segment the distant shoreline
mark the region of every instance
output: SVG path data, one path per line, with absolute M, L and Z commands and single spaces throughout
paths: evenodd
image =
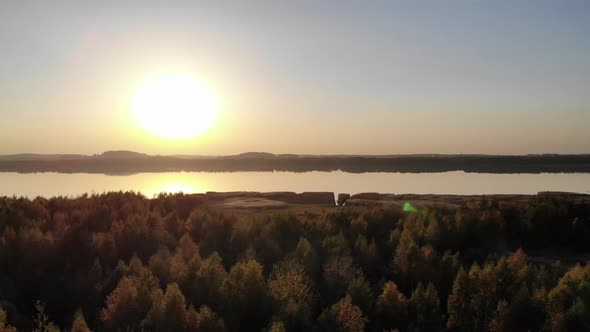
M 590 173 L 590 155 L 524 155 L 520 156 L 504 155 L 409 155 L 387 156 L 316 156 L 276 155 L 264 153 L 249 153 L 233 156 L 212 157 L 200 156 L 154 156 L 124 151 L 116 151 L 93 156 L 73 155 L 22 155 L 0 156 L 0 172 L 35 173 L 47 172 L 72 173 L 125 174 L 164 172 L 210 172 L 277 171 L 299 172 L 322 171 L 341 171 L 351 173 L 391 172 L 414 173 L 430 173 L 456 171 L 472 173 Z

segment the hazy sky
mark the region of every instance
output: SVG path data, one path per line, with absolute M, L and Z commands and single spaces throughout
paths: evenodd
M 229 154 L 250 151 L 326 154 L 457 153 L 590 153 L 590 1 L 323 1 L 213 2 L 215 6 L 193 1 L 7 1 L 0 1 L 0 154 L 27 152 L 46 153 L 99 153 L 105 150 L 124 149 L 163 154 Z M 219 97 L 220 114 L 210 134 L 189 140 L 173 141 L 156 139 L 140 131 L 129 115 L 129 103 L 139 85 L 149 76 L 166 71 L 187 73 L 199 78 Z

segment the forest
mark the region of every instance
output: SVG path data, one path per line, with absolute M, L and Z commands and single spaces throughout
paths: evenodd
M 476 202 L 455 207 L 421 207 L 406 209 L 396 205 L 337 207 L 298 206 L 279 209 L 222 209 L 195 195 L 164 194 L 151 198 L 132 192 L 117 192 L 94 195 L 29 199 L 14 197 L 0 197 L 0 332 L 9 331 L 423 331 L 590 331 L 590 267 L 585 261 L 590 251 L 590 204 L 557 196 L 540 196 L 526 204 L 500 201 L 484 196 Z

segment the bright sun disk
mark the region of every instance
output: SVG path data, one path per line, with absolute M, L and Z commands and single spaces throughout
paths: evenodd
M 132 101 L 132 111 L 136 122 L 144 129 L 157 136 L 170 139 L 179 139 L 193 137 L 203 134 L 211 127 L 215 119 L 217 111 L 217 105 L 216 100 L 212 93 L 201 83 L 189 76 L 181 75 L 169 75 L 155 78 L 148 81 L 141 86 Z

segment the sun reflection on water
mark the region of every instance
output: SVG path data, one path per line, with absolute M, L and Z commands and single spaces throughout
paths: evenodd
M 144 182 L 146 187 L 141 190 L 148 197 L 157 195 L 161 193 L 180 193 L 180 192 L 188 194 L 193 193 L 202 193 L 206 191 L 203 186 L 197 183 L 196 179 L 188 177 L 183 173 L 167 173 L 166 176 L 158 177 L 154 177 L 152 181 Z

